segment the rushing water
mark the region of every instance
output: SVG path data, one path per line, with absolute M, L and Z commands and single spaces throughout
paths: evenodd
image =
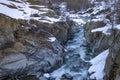
M 88 75 L 88 70 L 89 66 L 90 66 L 88 61 L 91 59 L 91 55 L 88 55 L 87 47 L 85 47 L 85 43 L 86 45 L 85 41 L 84 34 L 83 24 L 86 24 L 84 23 L 88 21 L 84 19 L 86 18 L 84 17 L 80 17 L 80 15 L 78 14 L 69 14 L 69 18 L 75 22 L 76 23 L 75 27 L 78 27 L 79 31 L 74 34 L 74 38 L 73 39 L 68 41 L 66 46 L 65 47 L 67 52 L 65 58 L 65 63 L 58 69 L 51 73 L 51 76 L 55 78 L 55 80 L 89 80 Z M 61 10 L 66 10 L 63 8 L 67 8 L 63 5 L 65 4 L 62 4 Z
M 85 44 L 84 31 L 83 27 L 78 20 L 82 20 L 82 18 L 80 17 L 73 17 L 70 19 L 73 19 L 73 21 L 76 21 L 76 27 L 79 27 L 79 31 L 74 34 L 74 38 L 73 39 L 68 41 L 66 46 L 65 47 L 67 51 L 67 53 L 65 57 L 65 64 L 61 65 L 63 66 L 53 72 L 52 74 L 51 72 L 51 76 L 55 78 L 55 80 L 62 80 L 61 78 L 65 76 L 62 75 L 66 75 L 65 77 L 67 76 L 67 79 L 65 78 L 65 80 L 84 80 L 89 80 L 87 73 L 88 74 L 89 63 L 88 61 L 90 60 L 91 56 L 86 54 L 88 53 L 87 48 L 86 46 L 85 48 Z

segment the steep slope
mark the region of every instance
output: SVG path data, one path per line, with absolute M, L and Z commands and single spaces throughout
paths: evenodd
M 108 80 L 119 80 L 120 78 L 119 72 L 120 66 L 120 61 L 119 63 L 120 58 L 119 51 L 120 47 L 119 42 L 119 31 L 120 33 L 119 29 L 120 25 L 119 27 L 119 10 L 120 12 L 119 7 L 119 2 L 118 0 L 110 1 L 112 0 L 105 1 L 107 0 L 103 0 L 101 1 L 94 1 L 94 7 L 85 12 L 86 14 L 90 14 L 91 20 L 86 24 L 84 30 L 85 28 L 85 36 L 88 43 L 91 48 L 91 51 L 95 53 L 95 54 L 99 56 L 98 54 L 102 55 L 102 53 L 100 52 L 106 51 L 104 50 L 109 49 L 109 53 L 106 59 L 105 60 L 105 65 L 103 69 L 105 70 L 103 72 L 105 73 L 104 78 L 101 79 Z M 94 75 L 98 73 L 94 73 L 90 75 L 92 76 L 91 77 L 95 79 L 99 80 L 98 75 Z M 94 65 L 90 68 L 90 73 L 93 72 L 98 72 L 94 70 L 97 69 L 97 67 L 91 71 L 91 68 L 92 68 L 96 65 Z M 99 62 L 99 64 L 101 60 L 102 61 L 101 59 Z M 99 65 L 101 66 L 100 63 Z

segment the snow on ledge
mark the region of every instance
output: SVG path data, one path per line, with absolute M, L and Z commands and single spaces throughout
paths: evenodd
M 92 33 L 97 32 L 101 32 L 107 35 L 109 35 L 111 34 L 107 31 L 110 30 L 112 27 L 111 25 L 107 25 L 107 26 L 102 27 L 91 30 L 91 32 L 94 32 Z M 118 24 L 113 27 L 113 28 L 116 29 L 120 30 L 120 24 Z
M 96 14 L 101 11 L 106 9 L 105 5 L 106 7 L 106 5 L 104 1 L 100 2 L 100 5 L 95 4 L 98 5 L 92 9 L 95 10 L 91 13 L 93 14 Z
M 118 25 L 116 25 L 115 28 L 116 29 L 120 30 L 120 24 Z
M 50 74 L 49 73 L 45 73 L 43 76 L 47 78 L 50 78 Z
M 56 38 L 54 37 L 49 37 L 48 41 L 52 42 L 56 41 Z
M 30 4 L 30 2 L 25 0 L 20 0 L 16 1 L 12 0 L 0 0 L 0 13 L 1 13 L 15 19 L 23 19 L 28 20 L 32 19 L 40 21 L 40 22 L 52 24 L 56 22 L 60 21 L 60 18 L 48 17 L 47 15 L 43 17 L 42 15 L 45 14 L 49 14 L 50 11 L 54 11 L 51 9 L 48 8 L 50 7 L 39 5 Z M 37 14 L 40 16 L 38 17 L 34 17 L 30 16 L 33 14 Z
M 25 1 L 27 2 L 20 0 L 18 2 L 13 0 L 0 0 L 0 13 L 4 14 L 10 17 L 17 19 L 25 19 L 25 17 L 27 17 L 31 15 L 33 13 L 38 13 L 43 14 L 48 12 L 46 11 L 50 10 L 45 6 L 35 5 L 31 5 L 29 2 Z M 39 9 L 35 9 L 30 7 L 32 6 L 40 8 Z M 40 11 L 41 10 L 43 11 Z
M 73 21 L 81 25 L 86 23 L 87 22 L 83 21 L 83 19 L 73 19 Z
M 99 80 L 103 80 L 104 75 L 105 75 L 104 71 L 106 59 L 109 53 L 109 49 L 108 49 L 104 51 L 90 61 L 90 63 L 93 65 L 89 68 L 88 72 L 91 74 L 90 78 L 93 79 Z M 93 73 L 93 74 L 92 75 L 92 73 Z
M 86 21 L 85 21 L 81 18 L 79 14 L 69 14 L 69 16 L 68 14 L 69 18 L 80 25 L 82 25 L 86 23 Z M 81 16 L 82 16 L 82 15 L 81 14 Z
M 111 25 L 107 25 L 107 26 L 102 27 L 91 30 L 91 32 L 94 32 L 92 33 L 97 32 L 101 32 L 105 34 L 106 35 L 111 35 L 111 32 L 109 30 L 113 27 Z

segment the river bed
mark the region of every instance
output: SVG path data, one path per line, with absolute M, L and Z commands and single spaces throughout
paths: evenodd
M 86 18 L 84 17 L 80 17 L 79 14 L 69 14 L 69 18 L 75 22 L 77 24 L 74 26 L 78 27 L 79 30 L 75 33 L 73 38 L 72 40 L 68 40 L 67 44 L 66 44 L 65 48 L 67 52 L 66 53 L 65 59 L 65 63 L 58 69 L 51 73 L 51 76 L 55 78 L 55 80 L 62 80 L 63 77 L 63 80 L 89 80 L 88 75 L 88 69 L 90 65 L 89 61 L 92 57 L 92 53 L 89 52 L 88 51 L 88 47 L 86 45 L 86 41 L 84 35 L 84 28 L 83 28 L 84 26 L 83 25 L 88 21 L 84 19 Z M 89 55 L 87 54 L 89 53 Z

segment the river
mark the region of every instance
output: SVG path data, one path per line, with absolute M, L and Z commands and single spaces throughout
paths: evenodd
M 85 23 L 89 20 L 86 19 L 86 17 L 84 17 L 81 15 L 76 13 L 74 14 L 67 13 L 69 17 L 69 19 L 70 19 L 75 22 L 75 27 L 79 28 L 78 29 L 78 30 L 74 35 L 73 39 L 72 40 L 68 40 L 67 44 L 65 46 L 66 51 L 65 62 L 60 68 L 51 73 L 51 76 L 55 78 L 55 80 L 89 80 L 88 74 L 88 70 L 89 66 L 90 66 L 89 61 L 92 57 L 92 53 L 88 52 L 88 47 L 86 45 L 86 41 L 84 35 L 84 28 L 83 28 Z M 63 4 L 62 7 L 62 8 L 66 8 L 65 7 Z M 64 10 L 66 9 L 62 9 Z

